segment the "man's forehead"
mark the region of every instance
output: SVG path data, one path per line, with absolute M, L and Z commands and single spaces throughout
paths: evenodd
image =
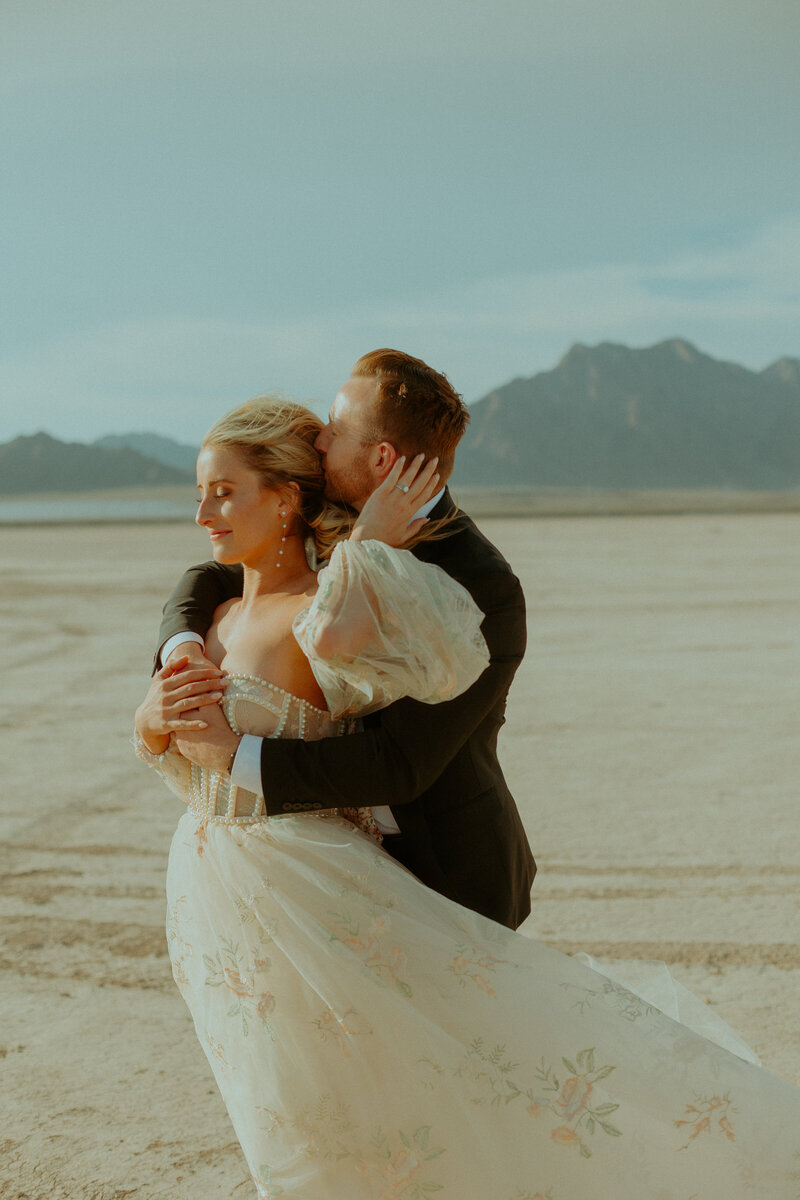
M 340 387 L 335 396 L 331 410 L 332 417 L 370 411 L 377 397 L 377 379 L 366 377 L 351 377 Z

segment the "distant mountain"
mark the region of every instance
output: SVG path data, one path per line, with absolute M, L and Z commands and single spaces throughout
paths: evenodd
M 760 373 L 762 377 L 789 385 L 800 386 L 800 359 L 783 357 Z
M 100 447 L 117 448 L 128 447 L 148 458 L 179 469 L 194 472 L 199 447 L 186 444 L 152 433 L 109 434 L 96 440 L 93 444 Z
M 471 407 L 471 423 L 458 451 L 454 481 L 457 485 L 624 489 L 800 490 L 800 359 L 783 357 L 759 373 L 705 355 L 689 342 L 675 338 L 641 350 L 611 343 L 573 346 L 554 369 L 506 383 Z M 81 491 L 122 486 L 193 482 L 197 449 L 151 433 L 109 435 L 90 445 L 62 442 L 40 433 L 0 445 L 0 494 L 49 491 Z
M 20 437 L 0 446 L 0 494 L 69 491 L 85 491 L 135 485 L 194 482 L 194 473 L 165 465 L 126 447 L 116 448 L 62 442 L 41 431 L 33 436 Z
M 709 357 L 685 340 L 675 338 L 641 350 L 609 343 L 573 346 L 554 369 L 526 379 L 518 377 L 471 406 L 471 425 L 458 450 L 454 482 L 462 484 L 651 489 L 709 488 L 763 490 L 800 488 L 800 359 L 783 358 L 760 373 Z

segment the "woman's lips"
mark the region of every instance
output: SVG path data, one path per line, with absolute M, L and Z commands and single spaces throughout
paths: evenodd
M 227 536 L 232 531 L 210 531 L 209 535 L 211 539 L 216 539 Z

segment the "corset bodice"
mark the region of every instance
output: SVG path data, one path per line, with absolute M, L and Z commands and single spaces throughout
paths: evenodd
M 228 676 L 228 686 L 221 704 L 225 717 L 235 733 L 272 738 L 291 738 L 309 741 L 341 735 L 347 731 L 352 723 L 346 720 L 335 720 L 327 710 L 321 709 L 265 680 L 250 675 L 233 674 Z M 199 817 L 243 824 L 264 817 L 264 803 L 262 797 L 232 784 L 230 776 L 191 764 L 188 806 Z

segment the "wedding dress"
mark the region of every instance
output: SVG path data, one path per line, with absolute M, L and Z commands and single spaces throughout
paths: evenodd
M 703 1036 L 705 1007 L 695 1000 L 701 1019 L 684 1025 L 597 969 L 496 924 L 429 890 L 382 850 L 370 834 L 336 811 L 263 818 L 260 799 L 232 786 L 228 778 L 190 765 L 173 749 L 153 757 L 138 741 L 137 750 L 187 803 L 171 845 L 167 882 L 167 936 L 173 971 L 227 1107 L 261 1200 L 667 1200 L 790 1199 L 800 1195 L 800 1090 Z M 488 661 L 478 630 L 480 614 L 464 591 L 440 570 L 378 543 L 345 544 L 322 573 L 317 598 L 296 623 L 296 632 L 334 712 L 363 712 L 404 693 L 434 702 L 466 688 Z M 347 734 L 353 722 L 316 708 L 256 676 L 232 675 L 222 705 L 236 731 L 309 740 Z M 349 596 L 373 621 L 373 637 L 354 661 L 318 659 L 314 633 Z M 731 1030 L 729 1044 L 748 1055 Z

